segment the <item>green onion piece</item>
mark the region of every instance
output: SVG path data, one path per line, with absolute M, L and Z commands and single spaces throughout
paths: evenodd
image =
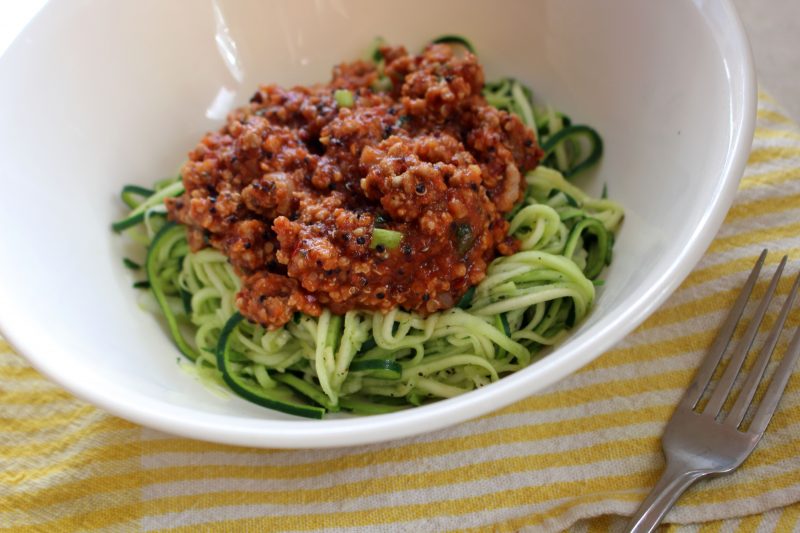
M 123 264 L 128 268 L 132 270 L 139 270 L 141 267 L 141 265 L 132 260 L 128 258 L 123 258 Z
M 375 249 L 381 246 L 386 249 L 393 249 L 399 246 L 403 236 L 402 232 L 380 228 L 374 228 L 370 245 L 370 248 Z
M 371 87 L 374 92 L 391 92 L 393 88 L 393 82 L 389 77 L 384 75 L 379 77 L 377 81 L 373 83 Z
M 382 46 L 386 45 L 386 41 L 380 36 L 376 36 L 373 40 L 370 46 L 367 50 L 365 57 L 366 60 L 376 63 L 380 62 L 384 58 L 380 50 Z
M 451 44 L 463 46 L 465 48 L 471 53 L 475 54 L 475 49 L 469 40 L 459 35 L 453 34 L 446 34 L 448 35 L 443 35 L 436 38 L 431 41 L 432 44 Z
M 349 108 L 354 106 L 354 97 L 351 91 L 346 89 L 339 89 L 334 92 L 334 98 L 339 107 Z

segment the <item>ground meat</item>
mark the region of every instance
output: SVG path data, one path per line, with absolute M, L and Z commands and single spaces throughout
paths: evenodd
M 215 247 L 227 256 L 243 283 L 235 303 L 245 317 L 272 328 L 285 324 L 297 311 L 318 317 L 324 307 L 341 314 L 353 308 L 384 311 L 397 307 L 425 314 L 452 307 L 469 287 L 482 281 L 488 263 L 497 255 L 517 252 L 520 243 L 507 236 L 508 224 L 502 216 L 518 202 L 525 187 L 522 175 L 536 166 L 542 155 L 533 135 L 518 118 L 490 107 L 482 97 L 483 71 L 472 54 L 455 55 L 448 45 L 431 45 L 421 55 L 410 55 L 401 47 L 382 47 L 385 67 L 380 73 L 372 63 L 358 62 L 336 66 L 331 84 L 285 89 L 273 85 L 260 87 L 248 105 L 233 112 L 222 130 L 205 135 L 181 169 L 186 194 L 166 201 L 170 218 L 187 226 L 190 248 Z M 400 244 L 390 249 L 372 242 L 376 227 L 402 233 Z M 349 90 L 355 100 L 352 107 L 337 106 L 334 91 Z M 377 92 L 383 75 L 392 81 L 388 92 Z

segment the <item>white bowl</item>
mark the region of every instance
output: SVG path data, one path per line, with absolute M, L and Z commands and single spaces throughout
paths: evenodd
M 0 322 L 4 335 L 37 369 L 78 396 L 124 418 L 172 433 L 232 444 L 268 447 L 327 447 L 381 441 L 442 428 L 510 404 L 556 382 L 596 358 L 644 320 L 675 289 L 701 257 L 724 218 L 744 168 L 754 129 L 755 83 L 750 53 L 742 26 L 729 2 L 642 2 L 638 0 L 502 2 L 408 0 L 393 4 L 367 1 L 264 2 L 112 2 L 88 1 L 48 4 L 0 59 L 0 177 L 2 184 L 0 222 Z M 510 74 L 530 84 L 540 99 L 597 128 L 605 139 L 606 153 L 598 172 L 581 183 L 597 194 L 605 181 L 612 196 L 628 211 L 596 309 L 556 351 L 522 371 L 461 397 L 389 415 L 312 421 L 296 419 L 234 398 L 224 399 L 211 393 L 176 365 L 177 352 L 156 318 L 138 309 L 129 271 L 122 266 L 124 243 L 108 226 L 124 212 L 116 195 L 124 182 L 148 183 L 173 173 L 203 133 L 218 127 L 228 110 L 247 101 L 259 82 L 299 84 L 326 80 L 334 63 L 359 56 L 376 34 L 414 50 L 442 33 L 459 33 L 473 39 L 489 78 Z

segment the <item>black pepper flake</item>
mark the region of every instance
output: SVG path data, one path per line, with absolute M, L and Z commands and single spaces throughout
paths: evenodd
M 478 191 L 478 185 L 474 183 L 471 183 L 470 185 L 470 189 L 473 191 Z
M 342 236 L 342 240 L 346 243 L 349 242 L 350 238 L 350 235 L 346 233 L 345 232 Z
M 380 292 L 376 294 L 376 297 L 379 299 L 384 299 L 385 295 L 383 292 Z
M 258 301 L 259 299 L 259 303 L 263 304 L 264 303 L 266 299 L 266 295 L 262 295 L 264 294 L 260 295 L 259 294 Z
M 424 293 L 422 297 L 423 302 L 425 302 L 429 301 L 430 297 L 431 296 L 427 293 Z
M 235 214 L 231 214 L 225 218 L 225 222 L 232 224 L 236 222 L 238 218 L 237 217 Z
M 321 260 L 316 260 L 316 264 L 318 267 L 322 267 L 323 263 Z
M 413 251 L 413 250 L 410 244 L 406 243 L 404 243 L 401 249 L 403 254 L 406 255 L 411 255 Z
M 425 194 L 426 190 L 426 186 L 422 183 L 417 183 L 415 189 L 417 194 L 421 194 L 419 195 Z
M 264 150 L 263 152 L 262 150 L 262 154 L 265 158 L 269 159 L 273 158 L 274 155 L 273 152 Z
M 386 250 L 385 246 L 382 244 L 378 244 L 375 248 L 378 253 L 384 253 Z
M 209 209 L 209 212 L 212 214 L 216 214 L 217 210 L 215 206 L 211 206 Z
M 393 132 L 393 127 L 392 125 L 388 125 L 384 127 L 383 134 L 383 138 L 385 139 L 389 137 Z
M 445 74 L 444 79 L 447 83 L 451 83 L 454 79 L 454 76 L 452 75 L 446 75 Z
M 366 243 L 366 239 L 364 236 L 360 236 L 356 238 L 356 243 L 360 245 L 364 245 Z
M 329 182 L 328 188 L 331 192 L 332 191 L 336 190 L 336 184 L 332 182 L 330 184 Z
M 523 143 L 525 147 L 530 147 L 533 145 L 533 141 L 530 139 L 525 139 L 524 143 Z
M 247 250 L 251 249 L 252 245 L 250 242 L 244 242 L 243 247 Z

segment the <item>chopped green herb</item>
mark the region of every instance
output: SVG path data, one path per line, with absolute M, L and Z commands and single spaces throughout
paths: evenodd
M 370 248 L 375 249 L 382 247 L 385 249 L 393 249 L 400 245 L 403 235 L 401 232 L 380 228 L 374 228 L 370 244 Z
M 343 107 L 348 108 L 353 107 L 354 103 L 354 97 L 352 92 L 346 89 L 339 89 L 334 92 L 334 98 L 339 107 Z
M 455 243 L 457 251 L 461 254 L 466 253 L 472 246 L 475 240 L 475 236 L 471 225 L 467 223 L 459 223 L 455 225 Z

